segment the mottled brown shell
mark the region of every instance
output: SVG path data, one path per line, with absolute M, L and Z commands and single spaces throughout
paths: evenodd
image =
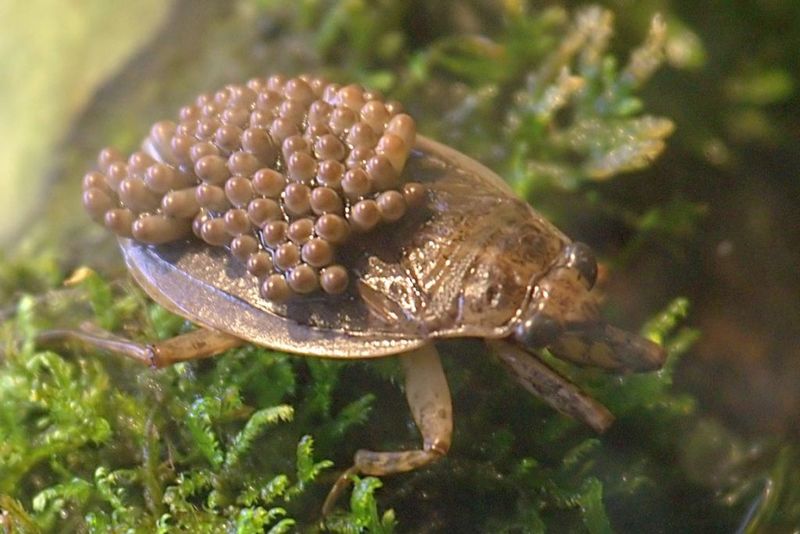
M 83 204 L 92 217 L 118 235 L 130 272 L 154 300 L 197 323 L 255 343 L 290 352 L 333 357 L 375 357 L 411 350 L 435 338 L 469 336 L 491 338 L 507 337 L 530 301 L 532 289 L 570 241 L 509 189 L 493 172 L 458 152 L 416 134 L 413 120 L 397 105 L 354 85 L 342 87 L 305 76 L 291 79 L 275 76 L 203 95 L 179 111 L 179 121 L 156 123 L 141 150 L 126 158 L 111 148 L 100 152 L 98 169 L 83 177 Z

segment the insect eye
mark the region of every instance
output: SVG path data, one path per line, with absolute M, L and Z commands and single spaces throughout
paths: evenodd
M 547 346 L 558 336 L 562 329 L 558 322 L 544 313 L 538 312 L 528 317 L 517 325 L 514 332 L 514 336 L 519 343 L 531 349 L 538 349 Z
M 589 246 L 583 243 L 577 242 L 568 244 L 565 250 L 565 254 L 567 259 L 567 266 L 578 271 L 587 284 L 589 290 L 593 287 L 596 281 L 597 275 L 597 263 L 593 252 Z

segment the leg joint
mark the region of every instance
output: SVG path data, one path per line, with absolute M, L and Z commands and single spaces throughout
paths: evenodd
M 160 369 L 164 367 L 164 364 L 160 356 L 160 352 L 158 347 L 154 344 L 147 344 L 145 347 L 145 351 L 147 362 L 150 368 L 156 369 Z
M 437 439 L 430 443 L 425 443 L 425 450 L 429 451 L 436 454 L 440 458 L 445 456 L 449 453 L 450 443 L 447 441 Z

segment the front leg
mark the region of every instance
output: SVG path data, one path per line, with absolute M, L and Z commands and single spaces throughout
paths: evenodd
M 407 400 L 416 424 L 422 436 L 422 448 L 417 450 L 382 452 L 360 450 L 355 454 L 354 465 L 342 474 L 332 488 L 323 507 L 323 513 L 327 514 L 332 508 L 341 492 L 350 482 L 351 475 L 360 474 L 379 476 L 410 471 L 432 463 L 446 455 L 450 447 L 452 431 L 452 405 L 450 393 L 438 353 L 432 343 L 400 356 L 405 376 L 405 387 Z
M 575 385 L 533 355 L 522 350 L 515 345 L 503 340 L 486 340 L 487 345 L 521 385 L 563 414 L 583 422 L 598 432 L 603 432 L 612 424 L 614 417 L 603 405 L 586 395 Z

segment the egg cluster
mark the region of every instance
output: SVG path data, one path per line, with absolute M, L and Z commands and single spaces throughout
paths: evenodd
M 179 111 L 179 122 L 163 121 L 154 125 L 141 150 L 125 160 L 115 149 L 105 148 L 98 157 L 98 170 L 86 174 L 83 181 L 83 204 L 92 218 L 116 234 L 150 244 L 163 244 L 195 235 L 210 245 L 224 246 L 259 279 L 262 297 L 276 302 L 321 289 L 330 295 L 345 292 L 350 277 L 345 267 L 337 263 L 337 249 L 355 233 L 368 232 L 380 224 L 400 221 L 409 207 L 423 203 L 427 194 L 423 184 L 402 181 L 402 171 L 415 139 L 415 122 L 399 105 L 357 85 L 342 86 L 306 76 L 288 78 L 278 75 L 263 79 L 252 79 L 244 85 L 230 85 L 213 94 L 203 94 Z

